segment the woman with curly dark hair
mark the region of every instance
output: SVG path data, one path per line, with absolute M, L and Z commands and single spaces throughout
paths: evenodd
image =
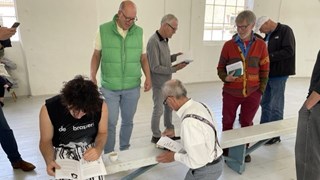
M 83 158 L 84 160 L 89 161 L 97 160 L 102 154 L 107 138 L 107 122 L 108 116 L 107 105 L 102 98 L 98 90 L 98 87 L 91 80 L 79 75 L 65 84 L 60 93 L 60 94 L 46 100 L 45 105 L 42 106 L 40 113 L 40 150 L 43 156 L 47 166 L 47 173 L 53 177 L 55 174 L 55 170 L 60 168 L 56 161 L 58 159 L 70 159 L 79 160 Z M 93 178 L 102 179 L 102 176 Z

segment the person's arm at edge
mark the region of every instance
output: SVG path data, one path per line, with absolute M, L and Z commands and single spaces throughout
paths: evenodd
M 92 56 L 91 60 L 90 71 L 90 78 L 96 85 L 97 83 L 96 75 L 98 70 L 98 69 L 100 65 L 101 55 L 101 51 L 95 49 Z
M 16 28 L 10 28 L 4 27 L 0 27 L 0 40 L 5 40 L 11 38 L 16 32 Z
M 99 124 L 98 131 L 97 135 L 95 139 L 95 143 L 94 148 L 89 148 L 84 154 L 83 158 L 86 160 L 90 161 L 97 160 L 101 155 L 104 149 L 107 139 L 108 119 L 108 113 L 107 104 L 104 102 L 103 101 L 101 112 L 101 118 Z
M 314 91 L 313 90 L 310 96 L 309 96 L 305 102 L 305 105 L 308 110 L 309 110 L 316 104 L 320 101 L 320 94 L 318 92 Z
M 146 80 L 145 78 L 144 87 L 144 92 L 148 91 L 150 90 L 152 85 L 151 84 L 151 80 L 150 69 L 146 53 L 144 53 L 143 55 L 142 53 L 140 60 L 142 69 L 144 73 Z
M 55 163 L 54 150 L 53 143 L 52 145 L 53 131 L 53 126 L 51 123 L 46 106 L 44 105 L 43 105 L 40 111 L 39 119 L 40 133 L 40 137 L 39 148 L 44 159 L 47 167 L 47 171 L 48 175 L 54 176 L 55 174 L 54 170 L 57 168 L 61 168 L 60 167 L 59 165 Z

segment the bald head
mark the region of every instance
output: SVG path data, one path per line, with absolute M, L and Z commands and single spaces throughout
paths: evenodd
M 119 7 L 119 11 L 124 11 L 128 8 L 132 9 L 130 8 L 132 8 L 136 9 L 136 5 L 131 1 L 129 0 L 125 0 L 124 2 L 123 0 Z
M 118 13 L 118 17 L 117 22 L 120 27 L 124 30 L 128 30 L 134 23 L 137 19 L 137 13 L 136 6 L 132 1 L 126 0 L 127 1 L 122 1 L 122 2 L 119 7 Z

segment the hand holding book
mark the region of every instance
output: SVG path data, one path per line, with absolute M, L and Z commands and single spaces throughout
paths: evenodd
M 229 75 L 233 73 L 234 74 L 232 75 L 237 77 L 243 75 L 243 65 L 241 61 L 238 61 L 238 62 L 231 64 L 227 65 L 226 68 L 227 74 Z

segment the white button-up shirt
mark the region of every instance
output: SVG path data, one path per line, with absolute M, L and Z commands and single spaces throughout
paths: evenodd
M 189 168 L 194 169 L 202 167 L 208 163 L 211 162 L 222 155 L 222 150 L 217 143 L 216 147 L 217 149 L 217 155 L 214 150 L 216 141 L 215 134 L 214 130 L 210 126 L 203 122 L 197 119 L 191 118 L 191 117 L 183 119 L 187 114 L 195 114 L 204 118 L 209 121 L 216 127 L 216 123 L 207 110 L 201 103 L 194 101 L 190 99 L 177 111 L 177 115 L 182 119 L 180 137 L 181 135 L 181 142 L 184 149 L 186 153 L 175 153 L 174 159 L 184 164 Z

